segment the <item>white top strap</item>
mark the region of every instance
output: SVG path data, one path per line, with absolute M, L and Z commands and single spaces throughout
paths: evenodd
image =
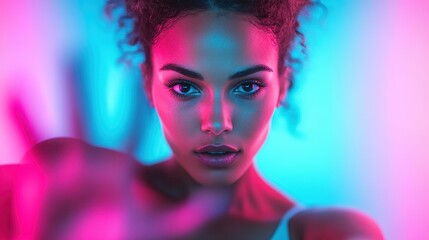
M 289 240 L 289 234 L 288 230 L 289 220 L 294 216 L 305 209 L 306 208 L 300 205 L 294 205 L 290 210 L 286 212 L 279 224 L 271 239 L 272 240 Z

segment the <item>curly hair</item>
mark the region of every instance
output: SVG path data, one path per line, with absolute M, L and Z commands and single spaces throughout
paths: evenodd
M 107 0 L 105 8 L 107 14 L 110 15 L 117 9 L 124 8 L 125 11 L 119 19 L 119 27 L 124 28 L 130 21 L 131 25 L 131 30 L 127 33 L 126 38 L 123 42 L 131 46 L 137 47 L 137 52 L 145 53 L 145 64 L 148 65 L 148 70 L 152 69 L 151 48 L 156 41 L 158 35 L 175 20 L 187 13 L 198 11 L 212 11 L 226 13 L 231 12 L 252 15 L 257 19 L 257 26 L 264 30 L 268 30 L 273 34 L 278 47 L 279 56 L 278 63 L 278 74 L 283 73 L 287 67 L 285 62 L 291 64 L 298 61 L 291 56 L 291 50 L 294 40 L 298 39 L 301 46 L 305 54 L 305 39 L 303 35 L 299 30 L 300 25 L 298 19 L 299 15 L 305 7 L 312 6 L 320 3 L 316 1 L 306 0 Z M 292 87 L 292 76 L 289 77 L 291 82 L 289 87 Z

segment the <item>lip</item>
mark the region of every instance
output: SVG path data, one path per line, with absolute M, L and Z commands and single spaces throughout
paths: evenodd
M 195 153 L 202 164 L 212 168 L 225 168 L 233 164 L 237 158 L 235 157 L 241 152 L 236 147 L 228 145 L 205 145 L 205 146 L 198 148 Z
M 212 154 L 204 153 L 196 153 L 197 156 L 201 163 L 211 168 L 224 168 L 228 167 L 234 163 L 239 152 L 235 152 L 233 153 L 228 153 L 216 155 Z
M 239 149 L 233 146 L 229 145 L 218 145 L 208 144 L 210 145 L 206 145 L 199 148 L 194 152 L 198 153 L 217 152 L 235 153 L 239 152 Z

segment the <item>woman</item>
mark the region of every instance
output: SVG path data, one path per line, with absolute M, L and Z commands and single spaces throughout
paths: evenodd
M 25 165 L 13 170 L 18 177 L 10 177 L 7 190 L 13 190 L 13 197 L 4 200 L 13 218 L 3 220 L 3 236 L 20 239 L 275 239 L 383 239 L 376 224 L 369 218 L 355 211 L 336 209 L 300 209 L 297 204 L 275 190 L 260 177 L 253 163 L 254 157 L 266 139 L 273 113 L 282 103 L 291 84 L 291 69 L 283 63 L 290 58 L 290 46 L 298 33 L 298 13 L 311 3 L 305 0 L 273 1 L 266 0 L 252 1 L 183 1 L 125 0 L 126 16 L 122 19 L 130 19 L 134 25 L 128 39 L 131 44 L 140 46 L 146 57 L 142 67 L 145 91 L 149 101 L 160 117 L 164 134 L 173 152 L 170 159 L 152 166 L 143 166 L 129 156 L 106 149 L 95 147 L 79 140 L 62 138 L 48 140 L 35 146 L 24 159 Z M 119 5 L 112 0 L 108 6 L 111 10 Z

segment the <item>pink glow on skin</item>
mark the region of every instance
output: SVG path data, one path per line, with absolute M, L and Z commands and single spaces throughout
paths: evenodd
M 278 52 L 271 42 L 270 35 L 239 16 L 231 15 L 220 17 L 208 12 L 183 18 L 160 34 L 158 41 L 153 48 L 153 71 L 151 79 L 145 69 L 146 92 L 160 118 L 165 136 L 173 152 L 173 158 L 199 183 L 206 186 L 227 186 L 238 180 L 251 166 L 255 155 L 265 140 L 269 130 L 272 114 L 286 93 L 287 83 L 286 75 L 279 76 L 277 70 Z M 231 145 L 240 151 L 231 167 L 219 169 L 210 168 L 200 163 L 194 153 L 199 148 L 207 144 L 220 145 Z M 175 64 L 198 73 L 203 77 L 204 81 L 184 75 L 172 70 L 160 70 L 167 64 Z M 267 65 L 272 71 L 259 71 L 244 77 L 228 80 L 229 76 L 259 64 Z M 249 92 L 257 92 L 254 96 L 242 90 L 243 83 L 258 79 Z M 190 87 L 189 93 L 182 94 L 185 98 L 175 95 L 184 86 Z M 168 82 L 183 79 L 185 83 L 172 84 Z
M 126 195 L 125 190 L 127 189 L 120 177 L 124 175 L 117 172 L 129 172 L 124 169 L 122 159 L 108 151 L 104 152 L 89 148 L 80 141 L 71 141 L 64 139 L 57 139 L 34 147 L 24 159 L 24 165 L 18 166 L 19 172 L 15 186 L 13 206 L 16 232 L 14 234 L 17 239 L 69 239 L 63 237 L 67 235 L 71 239 L 80 239 L 80 237 L 96 235 L 102 237 L 110 231 L 112 239 L 125 232 L 124 213 L 124 203 L 120 201 L 122 196 Z M 104 219 L 105 230 L 101 231 L 99 219 Z M 89 161 L 88 156 L 92 154 L 94 158 Z M 109 161 L 108 157 L 119 159 Z M 103 164 L 107 161 L 111 164 Z
M 209 188 L 193 192 L 186 196 L 186 201 L 174 201 L 164 196 L 141 180 L 140 170 L 146 169 L 125 155 L 105 149 L 90 146 L 81 141 L 59 137 L 39 144 L 25 157 L 25 164 L 15 168 L 18 172 L 14 186 L 13 214 L 12 233 L 15 239 L 35 239 L 39 238 L 72 239 L 90 238 L 125 239 L 132 239 L 144 237 L 162 238 L 184 236 L 192 233 L 216 219 L 221 223 L 229 224 L 224 215 L 226 213 L 238 219 L 248 219 L 249 223 L 273 221 L 279 217 L 278 209 L 272 209 L 273 205 L 281 208 L 284 203 L 280 196 L 259 178 L 255 176 L 256 172 L 248 171 L 235 186 L 234 191 L 227 191 L 223 188 Z M 254 206 L 261 210 L 265 214 L 252 215 Z M 267 206 L 265 197 L 278 200 Z M 166 176 L 155 172 L 155 176 L 162 175 L 160 180 L 165 180 Z M 2 235 L 10 230 L 0 229 Z M 170 189 L 178 186 L 168 185 Z M 259 194 L 262 189 L 265 194 Z M 235 202 L 231 208 L 230 202 Z M 181 183 L 180 178 L 176 183 Z
M 181 20 L 167 32 L 155 48 L 154 75 L 152 84 L 146 87 L 162 120 L 164 131 L 173 149 L 174 158 L 198 183 L 192 185 L 217 186 L 209 191 L 200 190 L 190 193 L 188 201 L 159 210 L 147 203 L 169 205 L 165 199 L 140 182 L 130 169 L 130 160 L 109 150 L 92 147 L 71 141 L 56 141 L 62 143 L 45 148 L 43 157 L 36 156 L 32 161 L 48 160 L 42 167 L 37 166 L 22 178 L 17 196 L 16 216 L 18 220 L 19 236 L 36 236 L 39 220 L 49 228 L 48 236 L 66 235 L 70 238 L 99 238 L 127 236 L 174 236 L 187 234 L 226 212 L 233 216 L 254 220 L 269 221 L 279 218 L 286 205 L 278 195 L 256 175 L 252 164 L 254 156 L 263 143 L 269 130 L 271 117 L 279 101 L 284 97 L 286 86 L 279 86 L 280 78 L 277 74 L 277 55 L 266 33 L 245 21 L 234 21 L 230 18 L 214 18 L 208 13 Z M 189 101 L 175 97 L 163 82 L 179 75 L 170 71 L 159 71 L 159 67 L 168 60 L 201 73 L 206 81 L 184 78 L 200 88 L 200 95 Z M 192 152 L 196 148 L 209 143 L 235 144 L 242 152 L 233 167 L 225 169 L 212 169 L 200 164 Z M 267 84 L 255 98 L 246 98 L 234 91 L 247 78 L 227 81 L 228 76 L 249 66 L 262 63 L 271 68 L 274 72 L 259 72 L 248 76 L 262 78 Z M 69 224 L 56 220 L 55 213 L 62 217 L 62 213 L 67 214 Z M 215 26 L 225 20 L 230 29 L 220 29 Z M 53 214 L 52 219 L 42 217 L 46 212 Z M 202 28 L 185 26 L 201 23 Z M 48 161 L 57 153 L 55 164 Z M 135 191 L 141 191 L 142 198 L 138 199 Z M 36 207 L 47 203 L 47 209 Z M 221 187 L 232 185 L 227 191 Z M 272 202 L 267 202 L 267 198 L 276 199 Z M 135 205 L 143 204 L 142 210 Z
M 20 169 L 20 176 L 16 183 L 13 198 L 14 199 L 12 209 L 14 212 L 14 218 L 17 222 L 13 225 L 15 239 L 37 239 L 41 226 L 40 220 L 43 215 L 42 207 L 46 197 L 46 192 L 48 180 L 41 169 L 32 165 L 28 165 Z

